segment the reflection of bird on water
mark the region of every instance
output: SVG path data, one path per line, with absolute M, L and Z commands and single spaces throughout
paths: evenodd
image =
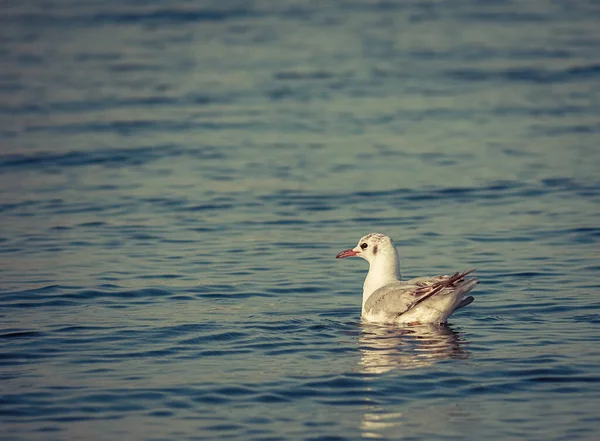
M 445 359 L 466 359 L 471 355 L 462 346 L 461 334 L 446 325 L 424 325 L 402 328 L 398 328 L 367 323 L 362 323 L 362 330 L 359 340 L 361 355 L 360 365 L 363 372 L 370 373 L 383 373 L 395 369 L 408 369 L 426 366 Z

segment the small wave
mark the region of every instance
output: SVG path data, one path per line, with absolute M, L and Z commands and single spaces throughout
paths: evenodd
M 34 169 L 49 167 L 72 167 L 98 165 L 119 167 L 135 165 L 139 165 L 158 160 L 183 156 L 188 156 L 199 159 L 220 159 L 224 158 L 224 153 L 210 147 L 190 149 L 185 149 L 173 144 L 148 147 L 141 147 L 126 149 L 98 149 L 90 151 L 75 151 L 64 153 L 57 153 L 43 152 L 27 155 L 0 155 L 0 168 L 8 171 L 33 168 Z
M 579 81 L 587 79 L 593 79 L 600 76 L 600 64 L 590 64 L 588 65 L 574 66 L 569 68 L 552 70 L 540 68 L 515 68 L 499 70 L 469 69 L 456 69 L 447 71 L 446 75 L 453 79 L 464 81 L 487 81 L 502 82 L 506 81 L 513 82 L 540 83 L 551 83 L 560 82 Z

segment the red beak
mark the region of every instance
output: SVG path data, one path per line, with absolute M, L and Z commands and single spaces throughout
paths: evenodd
M 349 249 L 347 250 L 342 251 L 336 255 L 336 258 L 343 258 L 355 256 L 360 253 L 351 249 Z

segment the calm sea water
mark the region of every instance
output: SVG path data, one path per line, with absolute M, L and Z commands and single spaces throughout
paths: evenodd
M 0 440 L 435 440 L 594 440 L 600 428 L 600 32 L 600 5 L 593 1 L 446 1 L 442 2 L 346 1 L 12 1 L 0 4 Z M 397 328 L 364 324 L 359 320 L 365 261 L 335 261 L 334 256 L 371 231 L 389 233 L 399 245 L 404 276 L 432 275 L 476 267 L 481 283 L 474 292 L 476 302 L 453 316 L 447 326 Z

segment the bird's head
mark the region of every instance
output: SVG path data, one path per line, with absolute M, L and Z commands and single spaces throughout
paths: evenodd
M 364 259 L 371 263 L 375 260 L 376 256 L 384 253 L 395 252 L 395 246 L 391 238 L 381 233 L 370 233 L 360 239 L 356 247 L 342 251 L 337 254 L 336 258 L 343 258 L 356 256 Z

